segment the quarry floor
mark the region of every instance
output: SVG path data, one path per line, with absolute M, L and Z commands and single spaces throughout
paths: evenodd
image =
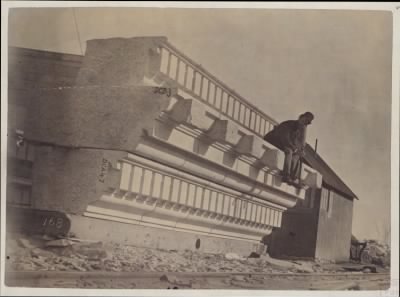
M 21 234 L 8 234 L 6 242 L 6 285 L 12 287 L 16 286 L 57 288 L 120 289 L 239 289 L 288 290 L 386 290 L 390 283 L 389 268 L 369 267 L 349 263 L 339 264 L 294 260 L 282 260 L 271 258 L 266 254 L 256 258 L 243 257 L 232 253 L 224 254 L 210 254 L 187 250 L 183 251 L 152 249 L 114 243 L 92 242 L 74 238 L 62 239 L 49 238 L 45 236 L 28 236 Z

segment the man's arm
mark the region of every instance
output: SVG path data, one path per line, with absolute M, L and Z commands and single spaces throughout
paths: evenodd
M 294 151 L 296 151 L 298 148 L 297 144 L 296 146 L 296 141 L 294 133 L 290 132 L 292 133 L 288 133 L 285 135 L 286 145 Z
M 305 156 L 306 137 L 306 126 L 302 126 L 299 128 L 298 151 L 299 155 L 303 157 Z
M 298 121 L 288 120 L 274 127 L 274 129 L 264 136 L 264 140 L 268 141 L 275 145 L 276 142 L 279 143 L 279 147 L 282 149 L 287 148 L 293 151 L 297 151 L 299 148 L 299 128 L 297 122 Z

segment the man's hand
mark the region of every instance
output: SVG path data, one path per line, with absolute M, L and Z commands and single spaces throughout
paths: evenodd
M 302 158 L 306 157 L 305 156 L 305 153 L 304 148 L 300 148 L 302 149 L 297 149 L 295 153 L 301 157 Z

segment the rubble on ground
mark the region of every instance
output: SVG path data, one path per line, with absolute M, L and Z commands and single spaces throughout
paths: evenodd
M 360 241 L 352 234 L 351 241 L 351 256 L 353 260 L 358 261 L 364 264 L 372 264 L 387 268 L 390 267 L 390 244 L 382 243 L 376 240 L 368 240 Z
M 8 238 L 6 247 L 7 259 L 6 266 L 8 270 L 29 271 L 83 271 L 138 272 L 209 272 L 254 273 L 312 273 L 337 271 L 337 267 L 330 268 L 320 263 L 312 261 L 295 261 L 274 259 L 265 254 L 255 257 L 244 257 L 233 253 L 221 254 L 213 254 L 187 250 L 182 251 L 153 249 L 113 243 L 106 243 L 80 240 L 75 238 L 62 239 L 42 237 L 35 237 L 29 238 L 19 235 L 17 240 Z M 172 277 L 166 274 L 164 278 L 169 279 Z
M 379 242 L 375 240 L 368 240 L 366 241 L 367 245 L 363 252 L 362 258 L 360 259 L 366 259 L 371 262 L 370 263 L 381 266 L 385 267 L 390 266 L 390 247 L 388 244 L 384 244 Z

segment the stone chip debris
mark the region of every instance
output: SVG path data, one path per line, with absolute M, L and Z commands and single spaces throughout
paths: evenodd
M 337 265 L 320 263 L 316 261 L 282 260 L 272 258 L 263 253 L 259 258 L 245 257 L 233 253 L 219 254 L 213 254 L 187 250 L 180 251 L 172 250 L 153 249 L 114 243 L 93 242 L 69 238 L 58 239 L 39 237 L 29 237 L 19 234 L 12 238 L 8 238 L 6 248 L 7 257 L 6 268 L 10 270 L 23 271 L 99 271 L 122 272 L 216 272 L 235 273 L 315 273 L 340 271 Z M 165 274 L 163 278 L 173 284 L 180 282 L 173 281 L 173 276 Z

